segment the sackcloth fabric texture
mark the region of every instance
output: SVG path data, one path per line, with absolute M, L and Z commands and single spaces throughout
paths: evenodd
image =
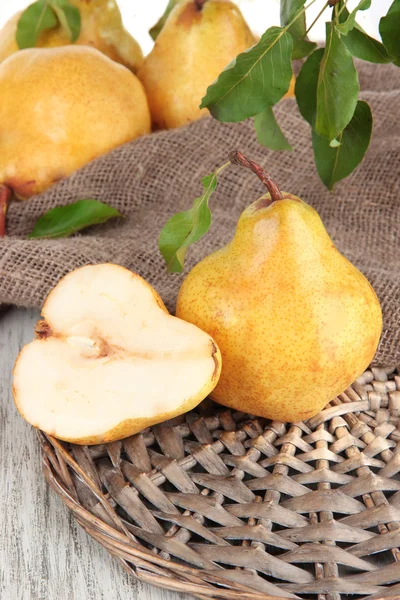
M 154 133 L 122 146 L 99 158 L 29 201 L 13 201 L 9 207 L 7 220 L 8 236 L 0 240 L 0 303 L 40 308 L 47 294 L 63 275 L 80 266 L 105 262 L 118 263 L 137 272 L 156 288 L 170 310 L 174 310 L 176 298 L 183 276 L 167 273 L 164 261 L 158 250 L 158 234 L 168 218 L 178 211 L 188 209 L 202 190 L 201 178 L 226 162 L 229 152 L 237 148 L 252 159 L 262 164 L 283 190 L 299 196 L 318 211 L 337 248 L 367 276 L 378 294 L 384 312 L 384 330 L 375 360 L 375 365 L 396 366 L 400 361 L 400 68 L 390 65 L 376 65 L 358 62 L 362 98 L 371 104 L 374 120 L 372 140 L 364 161 L 352 175 L 336 185 L 334 195 L 326 189 L 317 175 L 311 144 L 310 127 L 300 115 L 294 98 L 283 99 L 276 107 L 276 117 L 293 146 L 293 152 L 272 152 L 258 144 L 251 120 L 234 124 L 223 124 L 209 117 L 175 130 Z M 247 205 L 264 193 L 262 185 L 255 175 L 244 169 L 233 166 L 221 174 L 216 192 L 212 199 L 213 221 L 211 231 L 188 251 L 186 272 L 203 257 L 223 245 L 232 238 L 239 215 Z M 68 204 L 82 198 L 92 198 L 106 202 L 118 209 L 125 217 L 87 230 L 70 238 L 51 240 L 28 240 L 27 235 L 32 229 L 38 217 L 50 208 Z

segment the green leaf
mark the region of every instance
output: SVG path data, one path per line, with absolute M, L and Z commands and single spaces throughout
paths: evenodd
M 39 218 L 28 238 L 55 238 L 66 237 L 91 225 L 103 223 L 114 217 L 122 217 L 121 213 L 113 207 L 99 201 L 91 199 L 83 199 L 69 205 L 58 207 L 51 209 Z
M 326 46 L 320 67 L 317 94 L 317 109 L 315 129 L 318 134 L 330 141 L 336 138 L 350 121 L 355 111 L 359 89 L 358 75 L 354 65 L 352 56 L 341 40 L 338 33 L 331 23 L 326 23 Z
M 310 55 L 303 65 L 296 79 L 295 94 L 298 106 L 301 114 L 306 121 L 312 126 L 314 126 L 317 107 L 317 89 L 320 66 L 324 53 L 324 48 L 319 48 Z
M 208 204 L 209 200 L 217 185 L 217 177 L 221 170 L 231 163 L 228 162 L 213 173 L 202 178 L 202 182 L 204 190 L 202 195 L 195 200 L 191 209 L 178 213 L 169 219 L 160 233 L 158 244 L 160 251 L 166 262 L 168 272 L 182 272 L 186 253 L 189 246 L 199 240 L 210 228 L 212 217 Z
M 254 117 L 254 124 L 258 141 L 264 146 L 276 151 L 283 150 L 292 150 L 291 146 L 285 137 L 276 120 L 272 107 L 268 107 L 263 111 Z
M 400 0 L 394 0 L 385 16 L 380 19 L 379 30 L 383 42 L 388 52 L 395 58 L 396 62 L 400 61 Z
M 240 54 L 236 58 L 219 76 L 217 80 L 207 89 L 206 96 L 202 99 L 201 108 L 207 107 L 213 116 L 220 121 L 226 121 L 237 122 L 260 113 L 266 108 L 277 103 L 288 90 L 292 74 L 291 56 L 293 44 L 291 35 L 278 27 L 271 27 L 263 35 L 256 45 Z
M 317 44 L 306 39 L 295 38 L 290 27 L 289 32 L 291 33 L 293 40 L 293 44 L 292 59 L 296 60 L 297 59 L 301 59 L 306 57 L 312 53 L 317 46 Z
M 52 7 L 57 16 L 60 24 L 73 44 L 77 40 L 80 34 L 81 22 L 80 12 L 78 8 L 70 4 L 69 0 L 49 0 Z
M 346 35 L 355 27 L 356 23 L 355 21 L 358 10 L 365 10 L 371 7 L 371 0 L 360 0 L 357 6 L 349 14 L 346 8 L 343 12 L 347 11 L 347 19 L 340 19 L 341 23 L 336 26 L 337 29 L 341 34 Z
M 373 63 L 387 63 L 392 62 L 393 58 L 388 53 L 386 49 L 382 43 L 366 34 L 362 28 L 356 23 L 355 23 L 353 28 L 349 32 L 342 40 L 353 57 Z M 341 23 L 345 23 L 349 16 L 349 12 L 345 6 L 340 15 L 339 19 Z
M 354 29 L 350 31 L 348 35 L 342 40 L 353 57 L 366 61 L 374 63 L 389 63 L 393 61 L 393 59 L 388 53 L 385 47 L 382 43 L 363 32 L 356 24 Z
M 49 6 L 47 0 L 38 0 L 38 1 L 30 5 L 21 15 L 18 21 L 16 33 L 16 41 L 20 49 L 30 48 L 35 46 L 42 31 L 53 28 L 57 25 L 57 18 L 53 11 Z
M 196 198 L 191 209 L 178 213 L 169 219 L 162 230 L 159 237 L 159 248 L 167 264 L 167 268 L 168 272 L 182 272 L 186 253 L 188 246 L 202 237 L 210 228 L 212 217 L 208 204 L 209 198 L 216 188 L 217 182 L 217 176 L 215 172 L 210 175 L 206 176 L 202 179 L 204 190 L 202 197 Z
M 361 162 L 369 145 L 372 128 L 372 115 L 369 105 L 363 101 L 358 101 L 354 115 L 350 122 L 343 131 L 339 134 L 337 142 L 334 147 L 331 147 L 328 140 L 320 136 L 313 130 L 313 147 L 317 169 L 322 180 L 327 187 L 332 190 L 336 182 L 348 176 Z
M 305 0 L 280 0 L 280 23 L 281 27 L 285 27 L 292 21 L 295 16 L 305 4 Z M 295 21 L 302 21 L 301 25 L 298 29 L 299 33 L 302 29 L 305 35 L 306 28 L 305 23 L 305 10 L 303 15 Z
M 291 35 L 293 39 L 293 44 L 292 59 L 300 59 L 309 55 L 316 48 L 316 43 L 309 41 L 306 36 L 306 23 L 305 10 L 289 28 L 288 31 Z M 281 0 L 280 5 L 280 23 L 282 27 L 286 27 L 293 19 L 305 4 L 305 0 Z
M 178 2 L 180 0 L 169 0 L 167 6 L 163 15 L 157 22 L 149 31 L 151 38 L 155 41 L 164 26 L 167 19 L 172 10 Z

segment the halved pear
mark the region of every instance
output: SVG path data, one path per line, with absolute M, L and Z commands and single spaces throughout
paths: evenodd
M 129 436 L 147 427 L 186 412 L 201 402 L 214 388 L 218 381 L 221 369 L 221 354 L 213 339 L 197 327 L 169 314 L 157 292 L 140 276 L 122 267 L 111 264 L 82 267 L 65 276 L 49 294 L 42 310 L 43 318 L 36 327 L 36 339 L 23 348 L 14 367 L 13 393 L 16 406 L 23 417 L 34 426 L 60 439 L 79 444 L 95 444 L 113 441 Z

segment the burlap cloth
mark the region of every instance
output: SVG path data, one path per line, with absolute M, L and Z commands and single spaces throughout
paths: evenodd
M 194 198 L 201 193 L 201 178 L 225 162 L 230 150 L 237 148 L 263 165 L 283 189 L 301 197 L 318 211 L 338 249 L 369 278 L 383 305 L 384 329 L 375 364 L 400 365 L 400 68 L 359 63 L 362 97 L 370 103 L 374 118 L 372 141 L 363 164 L 347 179 L 337 185 L 333 196 L 323 185 L 316 172 L 310 140 L 309 125 L 300 117 L 294 99 L 283 100 L 277 107 L 275 114 L 294 147 L 293 152 L 274 153 L 261 147 L 257 142 L 251 121 L 237 124 L 222 124 L 209 117 L 181 129 L 153 134 L 127 144 L 96 160 L 42 194 L 26 202 L 12 202 L 8 214 L 8 237 L 0 241 L 0 302 L 40 308 L 46 295 L 63 275 L 75 268 L 90 263 L 114 262 L 135 270 L 155 286 L 172 312 L 182 276 L 168 274 L 157 246 L 159 231 L 171 214 L 190 207 Z M 188 251 L 187 270 L 201 258 L 227 242 L 232 237 L 240 212 L 263 192 L 262 183 L 247 170 L 232 166 L 221 175 L 217 191 L 212 198 L 213 222 L 210 233 Z M 25 240 L 37 218 L 50 208 L 70 203 L 80 198 L 93 198 L 107 202 L 119 209 L 126 216 L 67 239 L 51 240 Z

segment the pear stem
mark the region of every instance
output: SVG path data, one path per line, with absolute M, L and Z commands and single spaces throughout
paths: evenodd
M 194 0 L 195 2 L 196 8 L 199 12 L 200 11 L 202 10 L 204 5 L 206 1 L 207 0 Z
M 270 177 L 263 168 L 253 161 L 246 158 L 242 153 L 236 150 L 229 154 L 229 159 L 231 163 L 236 165 L 241 166 L 248 168 L 256 174 L 261 181 L 267 188 L 270 194 L 272 202 L 278 201 L 283 199 L 283 195 L 276 183 Z
M 5 185 L 0 184 L 0 238 L 6 236 L 6 215 L 9 201 L 11 197 L 11 189 Z

